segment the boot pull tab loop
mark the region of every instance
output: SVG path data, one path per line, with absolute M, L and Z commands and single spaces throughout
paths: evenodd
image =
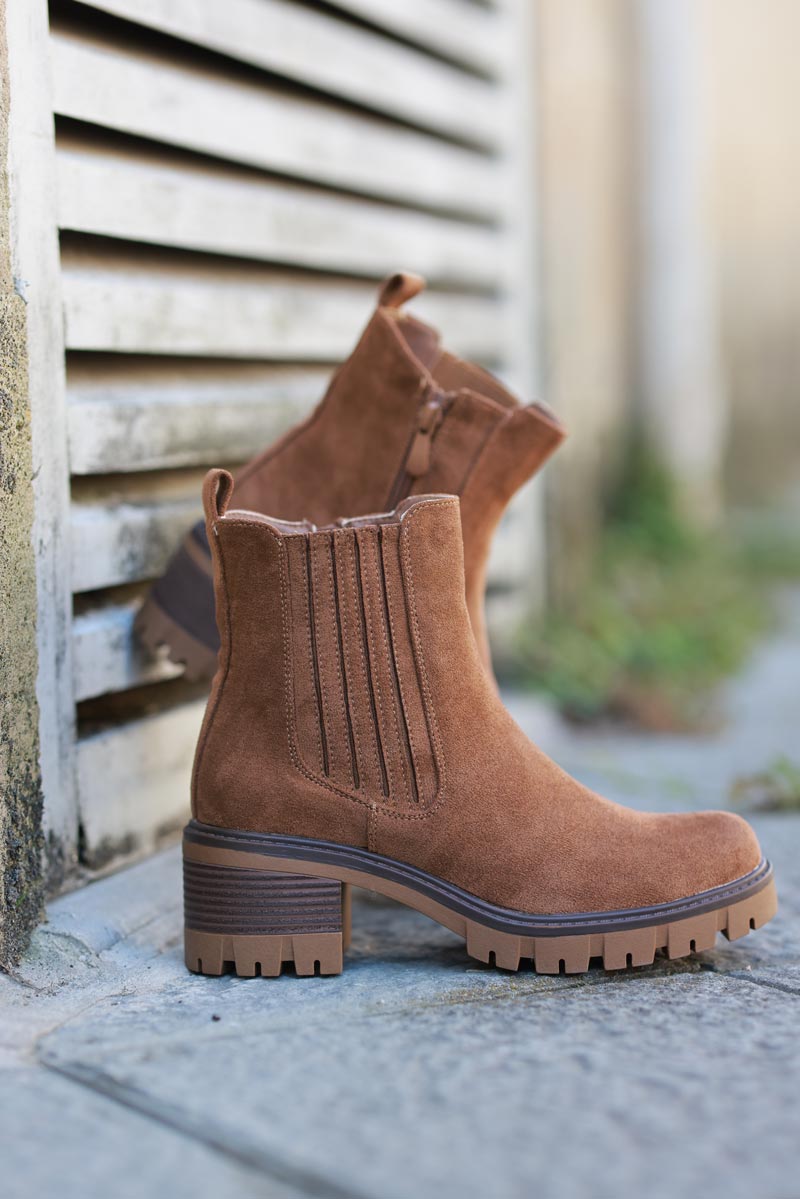
M 233 491 L 234 483 L 232 475 L 224 469 L 215 468 L 208 471 L 203 482 L 202 494 L 207 530 L 210 532 L 217 520 L 224 516 Z
M 384 282 L 381 288 L 378 301 L 380 306 L 398 309 L 423 291 L 426 285 L 426 280 L 421 276 L 413 273 L 399 272 L 388 277 Z

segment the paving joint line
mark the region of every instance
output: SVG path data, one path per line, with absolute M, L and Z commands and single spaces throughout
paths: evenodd
M 173 1105 L 150 1096 L 136 1088 L 127 1087 L 100 1071 L 76 1064 L 69 1067 L 42 1059 L 42 1067 L 128 1110 L 133 1111 L 161 1128 L 168 1128 L 188 1140 L 195 1142 L 257 1175 L 286 1185 L 310 1199 L 373 1199 L 367 1193 L 344 1188 L 313 1171 L 298 1168 L 269 1152 L 244 1143 L 236 1145 L 211 1131 L 207 1125 L 201 1129 L 198 1122 Z
M 531 999 L 578 993 L 597 987 L 625 987 L 634 983 L 694 979 L 698 981 L 710 971 L 704 969 L 694 972 L 678 972 L 653 975 L 644 978 L 624 972 L 598 972 L 592 977 L 554 975 L 552 984 L 533 988 L 516 987 L 508 992 L 495 991 L 489 994 L 443 996 L 433 999 L 416 1000 L 384 1007 L 374 1003 L 356 1013 L 359 1020 L 383 1019 L 451 1008 L 507 1003 L 522 1003 Z M 216 1024 L 206 1030 L 195 1028 L 184 1033 L 168 1033 L 167 1038 L 172 1046 L 210 1044 L 238 1041 L 259 1031 L 261 1026 L 254 1020 L 229 1030 Z M 66 1026 L 90 1008 L 111 998 L 125 998 L 132 992 L 121 992 L 99 997 L 79 1013 L 71 1015 L 53 1029 L 48 1030 L 35 1040 L 36 1061 L 54 1068 L 60 1068 L 47 1060 L 47 1048 L 41 1053 L 42 1043 L 61 1027 Z M 322 1031 L 339 1021 L 340 1013 L 323 1011 L 310 1013 L 304 1024 L 304 1028 Z M 131 1042 L 114 1043 L 114 1051 L 144 1051 L 164 1042 L 164 1036 L 157 1034 Z M 287 1023 L 280 1022 L 270 1024 L 270 1033 L 281 1033 L 296 1027 L 295 1022 Z M 555 978 L 570 980 L 567 985 L 556 983 Z
M 745 973 L 731 973 L 728 977 L 733 977 L 740 981 L 748 982 L 752 985 L 778 991 L 796 998 L 800 998 L 800 984 L 796 987 L 792 987 L 786 984 L 761 978 L 752 977 Z

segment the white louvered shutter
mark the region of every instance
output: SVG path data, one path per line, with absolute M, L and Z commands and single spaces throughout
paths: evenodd
M 417 310 L 444 329 L 448 345 L 520 381 L 531 371 L 529 133 L 524 124 L 523 50 L 528 37 L 526 0 L 344 0 L 326 5 L 283 0 L 51 0 L 48 26 L 45 0 L 10 0 L 18 9 L 9 27 L 20 100 L 17 135 L 55 115 L 55 130 L 20 159 L 17 197 L 23 258 L 31 264 L 31 347 L 49 345 L 33 396 L 35 451 L 47 465 L 37 500 L 39 525 L 53 534 L 40 545 L 40 622 L 44 639 L 43 766 L 50 832 L 70 859 L 78 845 L 88 866 L 150 847 L 185 818 L 188 774 L 204 698 L 168 664 L 143 657 L 131 636 L 139 599 L 199 510 L 200 481 L 209 465 L 242 463 L 316 402 L 333 365 L 349 352 L 374 303 L 378 280 L 399 267 L 424 273 L 431 285 Z M 519 541 L 532 535 L 522 514 L 509 523 L 496 555 L 495 579 L 510 593 L 531 567 Z M 51 65 L 49 112 L 20 77 L 25 56 Z M 22 202 L 35 194 L 44 196 L 35 214 Z M 47 258 L 54 222 L 60 244 Z

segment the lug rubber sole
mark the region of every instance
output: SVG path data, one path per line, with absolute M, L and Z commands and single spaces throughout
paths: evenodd
M 382 893 L 427 915 L 464 938 L 469 956 L 512 972 L 527 962 L 539 973 L 582 973 L 597 959 L 607 971 L 651 964 L 658 949 L 674 959 L 714 947 L 719 931 L 732 941 L 763 925 L 776 914 L 777 900 L 772 867 L 765 861 L 741 879 L 676 902 L 614 912 L 536 916 L 498 907 L 410 866 L 364 850 L 308 839 L 216 829 L 192 820 L 184 832 L 185 954 L 187 968 L 196 973 L 217 975 L 230 970 L 244 976 L 278 977 L 285 963 L 294 963 L 297 975 L 340 974 L 350 935 L 350 887 L 354 885 Z

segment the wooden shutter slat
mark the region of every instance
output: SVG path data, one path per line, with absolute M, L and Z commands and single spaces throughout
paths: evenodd
M 250 174 L 225 173 L 208 166 L 166 165 L 143 154 L 65 145 L 63 139 L 58 153 L 59 227 L 122 239 L 326 270 L 381 277 L 407 261 L 434 281 L 486 287 L 496 283 L 502 241 L 498 231 L 410 210 L 400 210 L 350 197 L 326 194 Z
M 90 861 L 102 861 L 116 852 L 142 851 L 153 847 L 158 836 L 173 828 L 177 829 L 188 814 L 191 762 L 205 705 L 203 701 L 189 704 L 88 736 L 78 741 L 76 758 L 82 829 L 86 854 Z
M 72 585 L 75 592 L 92 591 L 132 581 L 156 577 L 163 570 L 170 556 L 186 531 L 201 514 L 199 498 L 168 499 L 137 503 L 73 504 L 70 524 L 72 556 Z
M 424 46 L 486 74 L 500 75 L 506 67 L 507 54 L 503 30 L 496 19 L 497 15 L 480 6 L 459 0 L 380 0 L 335 0 L 335 8 L 364 19 L 392 33 Z
M 498 118 L 499 97 L 497 86 L 376 34 L 282 0 L 226 0 L 225 4 L 200 4 L 195 0 L 87 0 L 91 7 L 169 34 L 353 102 L 454 137 L 492 146 L 502 134 L 502 123 Z
M 495 218 L 500 208 L 495 161 L 487 156 L 355 113 L 285 93 L 271 87 L 229 78 L 209 70 L 117 48 L 56 31 L 52 39 L 55 111 L 60 115 L 283 174 L 411 204 Z
M 139 601 L 129 603 L 113 605 L 79 615 L 73 622 L 72 641 L 75 698 L 77 702 L 109 693 L 123 691 L 132 687 L 177 677 L 183 669 L 172 663 L 165 657 L 153 657 L 139 648 L 133 633 L 133 625 Z
M 256 368 L 234 363 L 197 370 L 199 364 L 189 363 L 185 371 L 156 366 L 150 371 L 142 371 L 125 358 L 117 365 L 69 366 L 67 384 L 70 461 L 73 474 L 83 475 L 151 470 L 244 461 L 270 443 L 289 425 L 301 418 L 323 395 L 330 372 L 327 368 Z
M 67 349 L 260 359 L 338 361 L 350 351 L 356 331 L 365 324 L 374 301 L 374 288 L 365 285 L 312 283 L 246 271 L 211 272 L 178 265 L 146 268 L 139 260 L 116 259 L 106 257 L 65 253 L 63 287 Z M 488 360 L 501 357 L 505 333 L 501 306 L 489 297 L 466 296 L 429 296 L 416 307 L 421 315 L 447 328 L 449 345 L 471 357 Z

